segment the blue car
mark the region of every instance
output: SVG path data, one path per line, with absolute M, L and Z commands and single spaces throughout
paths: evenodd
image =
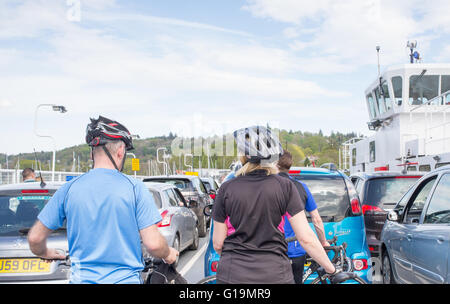
M 348 243 L 347 252 L 347 256 L 352 259 L 353 270 L 363 279 L 367 282 L 371 284 L 371 267 L 370 254 L 366 238 L 364 220 L 358 195 L 350 179 L 344 174 L 338 171 L 321 168 L 291 168 L 290 172 L 290 176 L 306 184 L 310 190 L 317 204 L 319 212 L 324 223 L 325 232 L 328 240 L 338 236 L 338 245 L 344 242 Z M 213 249 L 212 240 L 213 227 L 211 225 L 211 235 L 207 250 L 205 254 L 204 269 L 205 276 L 215 275 L 220 257 Z M 312 274 L 306 283 L 309 283 L 316 277 Z
M 390 284 L 394 283 L 415 284 L 421 284 L 425 283 L 436 284 L 450 283 L 450 185 L 450 166 L 445 166 L 425 175 L 408 190 L 389 214 L 381 234 L 381 243 L 382 271 L 383 283 Z

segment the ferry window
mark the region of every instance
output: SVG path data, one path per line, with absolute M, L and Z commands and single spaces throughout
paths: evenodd
M 419 171 L 426 172 L 430 172 L 431 170 L 431 166 L 429 165 L 423 165 L 419 166 Z
M 369 146 L 370 154 L 370 162 L 375 162 L 376 158 L 375 149 L 375 141 L 371 141 L 373 142 L 370 142 Z
M 450 163 L 448 162 L 444 163 L 439 163 L 435 165 L 435 169 L 445 166 L 450 165 Z
M 450 93 L 450 75 L 442 75 L 441 82 L 441 94 L 448 92 Z
M 442 75 L 441 82 L 441 94 L 442 94 L 446 93 L 444 97 L 443 98 L 443 104 L 446 105 L 450 105 L 450 76 L 448 75 Z
M 384 99 L 386 111 L 390 111 L 388 110 L 392 109 L 392 101 L 390 97 L 389 90 L 387 82 L 385 82 L 382 84 L 382 88 Z
M 409 102 L 412 105 L 420 105 L 426 103 L 439 95 L 439 75 L 414 75 L 410 77 Z
M 356 148 L 355 148 L 353 149 L 352 150 L 352 166 L 356 166 Z
M 378 108 L 380 115 L 384 114 L 386 111 L 385 106 L 380 93 L 380 88 L 378 87 L 375 91 L 375 96 L 377 101 L 378 107 Z
M 415 166 L 408 166 L 407 169 L 408 172 L 413 172 L 417 171 L 417 167 Z
M 402 103 L 402 96 L 403 90 L 402 92 L 403 86 L 403 82 L 402 77 L 398 76 L 392 78 L 392 83 L 394 94 L 394 99 L 396 104 L 400 106 Z
M 375 119 L 376 117 L 376 112 L 375 108 L 374 99 L 372 95 L 373 94 L 369 94 L 368 96 L 367 94 L 367 99 L 369 106 L 370 113 L 371 115 L 371 119 Z

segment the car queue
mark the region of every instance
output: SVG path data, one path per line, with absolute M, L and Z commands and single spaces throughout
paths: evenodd
M 0 283 L 33 283 L 42 282 L 56 284 L 69 282 L 71 261 L 70 261 L 67 236 L 66 223 L 59 229 L 54 231 L 48 240 L 48 245 L 67 256 L 66 260 L 56 261 L 46 263 L 32 253 L 27 240 L 27 234 L 36 220 L 39 213 L 57 190 L 65 184 L 62 182 L 28 182 L 0 186 Z M 144 184 L 149 191 L 163 220 L 158 225 L 159 230 L 169 244 L 179 252 L 198 249 L 199 243 L 199 237 L 203 237 L 207 234 L 199 235 L 199 224 L 205 228 L 211 219 L 203 214 L 203 207 L 213 202 L 199 177 L 187 177 L 183 175 L 170 180 L 179 182 L 171 183 L 145 181 Z M 142 252 L 144 260 L 153 258 L 143 245 Z M 179 262 L 176 260 L 174 266 Z M 145 277 L 145 272 L 141 275 Z
M 373 258 L 380 258 L 383 283 L 429 283 L 438 284 L 450 282 L 450 165 L 426 174 L 415 172 L 411 174 L 384 172 L 369 174 L 356 174 L 349 177 L 335 169 L 315 168 L 291 168 L 290 176 L 306 184 L 316 200 L 328 238 L 338 237 L 338 243 L 347 242 L 351 269 L 369 283 L 371 279 Z M 28 246 L 27 233 L 45 204 L 63 183 L 48 183 L 43 187 L 37 183 L 28 183 L 0 186 L 0 282 L 28 282 L 67 283 L 70 270 L 70 260 L 50 263 L 44 263 L 33 255 Z M 148 178 L 144 183 L 152 195 L 163 219 L 158 226 L 168 243 L 178 250 L 197 249 L 199 242 L 200 232 L 204 225 L 210 226 L 210 241 L 204 257 L 204 276 L 215 275 L 221 257 L 212 248 L 213 224 L 202 209 L 213 202 L 209 195 L 216 193 L 218 185 L 214 180 L 210 179 L 215 189 L 197 177 L 181 175 L 177 176 Z M 68 254 L 66 231 L 64 227 L 53 233 L 48 242 L 63 253 Z M 199 215 L 204 217 L 204 224 L 200 223 Z M 150 255 L 143 250 L 143 254 L 147 259 Z

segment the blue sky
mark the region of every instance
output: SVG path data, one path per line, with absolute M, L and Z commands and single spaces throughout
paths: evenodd
M 226 132 L 254 123 L 269 124 L 286 129 L 328 133 L 334 131 L 370 134 L 366 124 L 368 116 L 364 101 L 364 91 L 377 75 L 375 45 L 382 45 L 382 66 L 407 62 L 406 41 L 417 39 L 425 62 L 448 62 L 450 58 L 450 20 L 446 14 L 450 9 L 450 2 L 445 0 L 430 0 L 425 7 L 422 1 L 352 0 L 339 1 L 325 0 L 310 1 L 302 0 L 191 1 L 53 0 L 1 0 L 0 5 L 0 126 L 7 131 L 0 134 L 0 152 L 14 153 L 53 149 L 51 141 L 36 137 L 33 132 L 36 105 L 44 103 L 63 104 L 70 110 L 65 114 L 58 114 L 45 107 L 38 111 L 38 133 L 54 136 L 58 149 L 83 143 L 85 127 L 91 117 L 103 115 L 122 122 L 134 133 L 144 137 L 167 134 L 171 131 L 181 135 L 207 135 Z

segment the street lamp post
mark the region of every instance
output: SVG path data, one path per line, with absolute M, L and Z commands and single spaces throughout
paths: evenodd
M 53 144 L 53 148 L 52 167 L 52 182 L 54 181 L 55 169 L 56 149 L 56 145 L 55 141 L 53 137 L 48 135 L 42 135 L 37 132 L 37 117 L 38 111 L 40 107 L 51 107 L 53 111 L 56 111 L 62 113 L 66 113 L 67 111 L 65 107 L 60 105 L 48 104 L 39 104 L 36 108 L 35 113 L 34 128 L 34 132 L 36 136 L 40 137 L 49 138 L 52 140 Z

